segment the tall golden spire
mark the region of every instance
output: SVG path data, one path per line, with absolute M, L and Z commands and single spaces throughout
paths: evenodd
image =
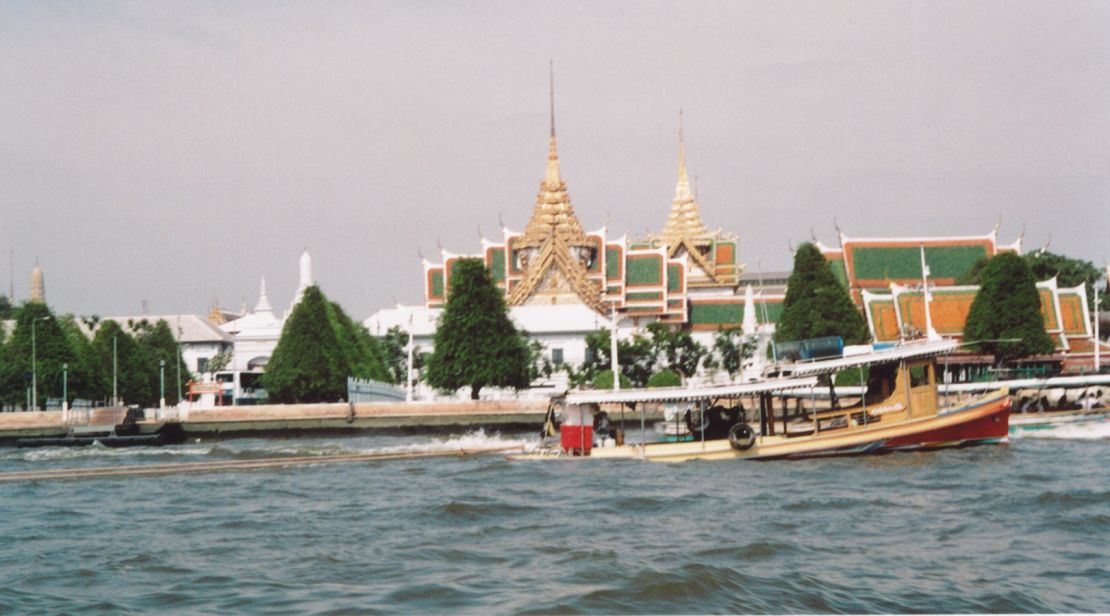
M 565 182 L 561 179 L 555 129 L 553 74 L 553 63 L 550 81 L 550 126 L 549 149 L 545 172 L 536 201 L 531 218 L 517 247 L 539 247 L 550 237 L 559 237 L 569 246 L 590 246 L 582 227 L 573 210 Z
M 671 211 L 662 233 L 664 242 L 669 246 L 675 245 L 683 239 L 691 239 L 706 235 L 707 229 L 700 218 L 700 208 L 692 193 L 686 167 L 683 127 L 683 114 L 680 109 L 679 119 L 678 144 L 679 148 L 678 177 Z

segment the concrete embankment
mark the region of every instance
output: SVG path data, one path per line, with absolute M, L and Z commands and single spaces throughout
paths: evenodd
M 369 430 L 401 432 L 483 428 L 500 429 L 539 429 L 546 413 L 548 401 L 528 400 L 424 402 L 408 403 L 399 402 L 268 405 L 199 409 L 161 414 L 148 410 L 148 417 L 140 423 L 143 432 L 153 432 L 166 423 L 179 423 L 187 435 L 198 437 L 230 437 L 292 435 L 304 433 L 348 433 Z M 39 436 L 63 436 L 73 426 L 87 423 L 80 412 L 73 412 L 64 417 L 61 411 L 0 413 L 0 444 L 13 444 L 20 438 Z

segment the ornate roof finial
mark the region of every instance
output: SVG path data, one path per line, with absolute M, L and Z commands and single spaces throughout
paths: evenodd
M 266 286 L 265 275 L 261 279 L 259 300 L 253 312 L 272 312 L 272 307 L 269 301 Z
M 814 244 L 817 244 L 819 240 L 818 239 L 815 234 L 814 226 L 812 224 L 810 230 L 811 239 Z
M 549 62 L 549 98 L 550 120 L 550 135 L 553 144 L 556 133 L 555 130 L 554 94 L 553 62 L 553 58 Z

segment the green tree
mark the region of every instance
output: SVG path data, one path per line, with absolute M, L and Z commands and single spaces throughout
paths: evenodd
M 972 347 L 982 352 L 993 354 L 998 366 L 1022 357 L 1051 352 L 1055 349 L 1052 339 L 1046 334 L 1035 277 L 1026 260 L 1011 252 L 1003 252 L 992 258 L 982 272 L 982 284 L 970 309 L 964 330 L 964 340 L 974 343 Z
M 385 335 L 380 337 L 379 341 L 382 351 L 383 359 L 389 373 L 389 382 L 396 384 L 405 382 L 407 377 L 407 361 L 409 334 L 398 326 L 393 326 L 387 330 Z
M 435 337 L 435 348 L 428 363 L 426 379 L 429 384 L 437 389 L 453 391 L 465 386 L 471 387 L 471 399 L 478 399 L 480 390 L 485 386 L 523 388 L 529 384 L 528 347 L 509 318 L 502 294 L 493 284 L 482 260 L 469 258 L 456 261 L 452 267 L 451 288 L 444 311 L 440 317 Z
M 841 336 L 847 344 L 865 343 L 869 338 L 867 326 L 861 314 L 852 302 L 845 288 L 837 281 L 829 263 L 813 243 L 802 243 L 795 253 L 794 267 L 788 282 L 781 320 L 777 326 L 774 338 L 778 342 L 793 341 L 829 336 Z
M 161 362 L 165 361 L 165 395 L 167 405 L 173 406 L 179 402 L 178 394 L 179 386 L 183 394 L 191 376 L 181 356 L 179 346 L 168 323 L 160 318 L 153 326 L 146 328 L 138 335 L 138 342 L 143 349 L 148 365 L 143 367 L 149 383 L 149 390 L 157 395 L 161 393 Z M 159 399 L 155 398 L 149 406 L 155 406 Z M 176 380 L 180 374 L 180 384 Z
M 0 320 L 8 320 L 13 318 L 16 310 L 7 296 L 0 295 Z
M 636 332 L 631 338 L 619 339 L 617 345 L 618 360 L 621 373 L 636 387 L 645 387 L 656 363 L 656 349 L 651 340 Z M 605 329 L 592 332 L 586 336 L 588 361 L 583 364 L 583 371 L 591 381 L 600 372 L 610 368 L 610 331 Z
M 25 302 L 17 312 L 16 326 L 6 345 L 3 373 L 0 378 L 5 403 L 17 405 L 26 405 L 27 393 L 32 384 L 32 372 L 37 388 L 36 396 L 39 410 L 45 409 L 46 398 L 60 398 L 63 390 L 63 364 L 77 365 L 77 355 L 71 347 L 61 324 L 45 304 L 38 302 Z M 32 369 L 32 355 L 36 359 Z
M 113 373 L 115 376 L 116 391 L 120 404 L 137 404 L 145 407 L 156 405 L 158 400 L 157 382 L 151 382 L 151 358 L 144 347 L 114 320 L 101 321 L 87 351 L 88 355 L 84 363 L 87 383 L 83 396 L 97 401 L 112 402 L 113 384 Z
M 537 340 L 529 340 L 527 344 L 528 354 L 528 368 L 530 381 L 534 381 L 540 377 L 549 378 L 554 371 L 554 367 L 551 361 L 545 353 L 542 343 Z M 527 334 L 522 331 L 522 335 L 527 339 Z
M 341 367 L 346 376 L 383 381 L 387 381 L 391 377 L 383 359 L 383 353 L 377 339 L 361 324 L 356 322 L 347 315 L 337 303 L 331 302 L 328 305 L 328 317 L 338 339 L 342 362 Z
M 345 399 L 351 348 L 355 343 L 348 339 L 342 342 L 336 326 L 337 320 L 325 295 L 315 285 L 308 288 L 284 324 L 282 334 L 261 378 L 270 400 L 279 403 L 300 403 L 333 402 Z M 344 338 L 349 338 L 350 332 L 343 332 Z
M 716 334 L 713 344 L 713 353 L 716 365 L 726 370 L 731 378 L 735 378 L 742 368 L 744 361 L 754 353 L 756 346 L 755 336 L 745 336 L 741 330 L 733 328 L 729 329 L 720 328 Z
M 657 321 L 649 324 L 647 328 L 657 356 L 663 358 L 667 369 L 678 374 L 684 379 L 688 379 L 696 373 L 702 361 L 708 354 L 706 348 L 694 339 L 688 330 L 673 330 L 667 324 Z

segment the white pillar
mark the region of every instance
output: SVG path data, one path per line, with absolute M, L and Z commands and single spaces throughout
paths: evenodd
M 930 303 L 930 296 L 928 286 L 928 280 L 929 270 L 925 260 L 924 243 L 920 243 L 920 255 L 922 272 L 923 288 L 923 300 L 926 323 L 926 336 L 929 341 L 933 341 L 940 340 L 940 337 L 933 327 L 931 319 Z
M 610 350 L 611 360 L 611 369 L 614 381 L 613 388 L 614 391 L 621 391 L 620 378 L 620 374 L 618 356 L 617 331 L 618 319 L 617 319 L 615 306 L 611 306 L 611 346 Z

